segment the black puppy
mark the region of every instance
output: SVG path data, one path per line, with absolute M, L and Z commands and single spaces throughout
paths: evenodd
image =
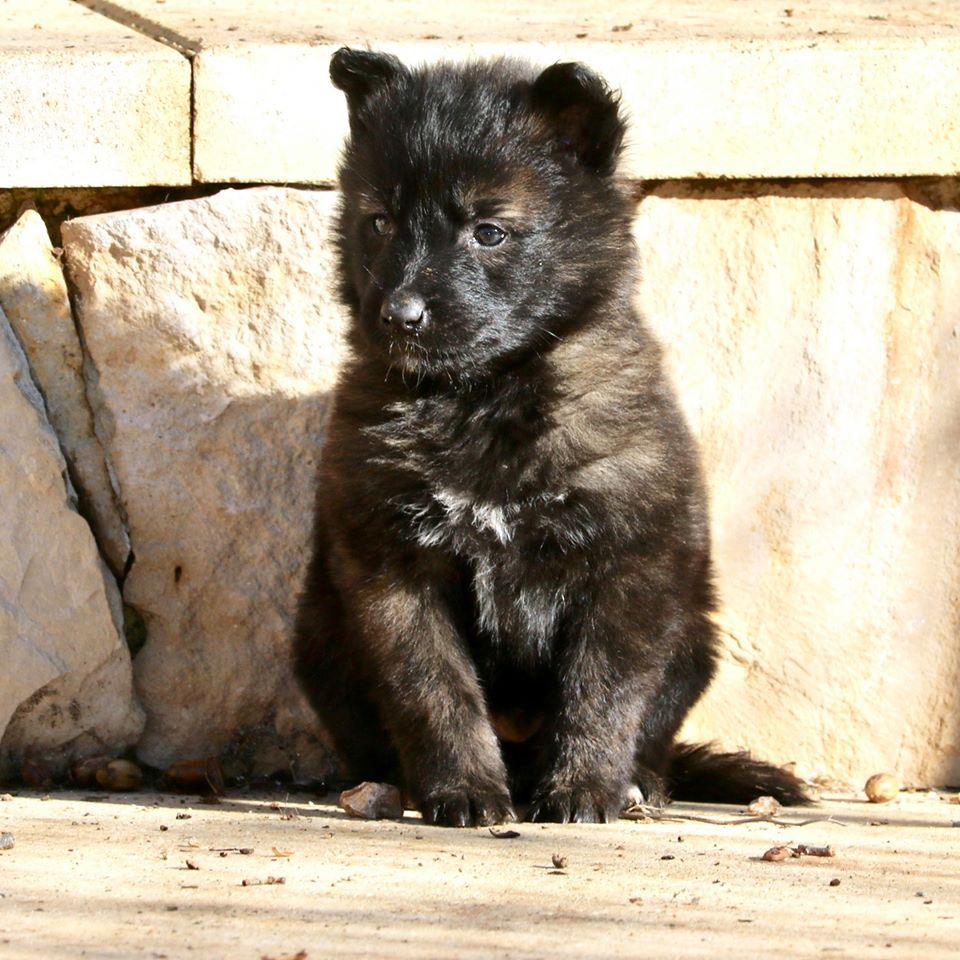
M 713 675 L 715 656 L 707 511 L 696 450 L 661 368 L 660 351 L 631 304 L 635 275 L 630 196 L 612 179 L 624 132 L 616 96 L 583 65 L 562 62 L 539 72 L 510 60 L 411 69 L 382 53 L 342 49 L 332 59 L 331 79 L 347 96 L 351 131 L 340 169 L 339 255 L 342 297 L 351 313 L 351 354 L 336 390 L 319 481 L 314 555 L 302 601 L 296 641 L 299 677 L 354 777 L 403 782 L 428 822 L 461 825 L 509 820 L 522 802 L 529 820 L 611 820 L 619 816 L 630 783 L 638 783 L 649 803 L 675 796 L 744 802 L 766 792 L 790 803 L 805 800 L 802 784 L 786 772 L 743 755 L 674 744 L 676 730 Z

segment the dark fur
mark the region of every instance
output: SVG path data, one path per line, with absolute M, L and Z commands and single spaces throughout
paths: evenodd
M 337 387 L 319 482 L 315 551 L 298 621 L 298 675 L 354 777 L 403 781 L 428 821 L 456 825 L 509 819 L 517 802 L 535 820 L 606 820 L 618 817 L 632 781 L 655 803 L 672 794 L 746 802 L 762 792 L 802 802 L 803 787 L 788 773 L 745 757 L 674 745 L 676 730 L 713 675 L 716 647 L 705 497 L 696 451 L 661 367 L 660 351 L 630 303 L 635 277 L 630 198 L 612 178 L 624 131 L 616 99 L 597 76 L 578 64 L 558 64 L 540 73 L 510 60 L 411 70 L 387 55 L 343 49 L 332 58 L 332 81 L 347 94 L 351 129 L 340 172 L 343 200 L 339 220 L 340 292 L 352 315 L 350 360 Z

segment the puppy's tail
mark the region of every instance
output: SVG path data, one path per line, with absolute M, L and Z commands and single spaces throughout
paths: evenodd
M 722 752 L 709 744 L 674 743 L 667 775 L 669 795 L 674 799 L 707 802 L 748 804 L 760 796 L 773 796 L 784 805 L 807 805 L 814 801 L 803 782 L 785 769 L 753 758 L 749 752 Z

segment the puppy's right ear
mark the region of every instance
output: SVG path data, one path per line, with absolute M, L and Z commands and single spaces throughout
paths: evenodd
M 334 85 L 346 94 L 349 111 L 352 116 L 374 91 L 389 84 L 399 76 L 406 73 L 406 69 L 396 57 L 388 54 L 342 47 L 333 54 L 330 65 L 330 76 Z

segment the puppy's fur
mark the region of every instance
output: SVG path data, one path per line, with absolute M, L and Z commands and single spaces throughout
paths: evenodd
M 630 199 L 613 177 L 624 129 L 616 98 L 596 75 L 579 64 L 560 63 L 541 71 L 507 60 L 411 69 L 385 54 L 342 49 L 332 59 L 331 77 L 347 97 L 351 131 L 340 169 L 339 255 L 342 297 L 351 313 L 351 357 L 337 387 L 319 481 L 313 554 L 296 636 L 298 676 L 356 778 L 402 781 L 428 821 L 457 826 L 511 819 L 516 805 L 532 820 L 607 820 L 617 818 L 633 781 L 653 803 L 670 794 L 744 802 L 766 792 L 792 803 L 804 800 L 803 787 L 789 774 L 745 756 L 674 744 L 676 730 L 711 678 L 716 654 L 706 503 L 696 450 L 661 367 L 660 352 L 631 303 L 635 272 Z

